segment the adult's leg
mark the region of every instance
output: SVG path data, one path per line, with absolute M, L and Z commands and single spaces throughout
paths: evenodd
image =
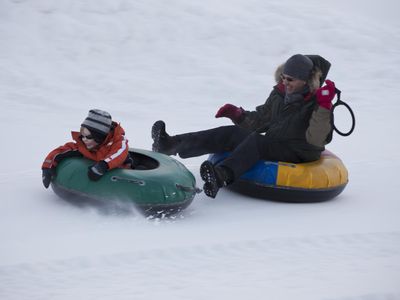
M 246 139 L 250 132 L 237 126 L 231 125 L 233 126 L 224 126 L 206 130 L 184 134 L 178 135 L 176 137 L 180 142 L 177 151 L 180 157 L 185 158 L 193 157 L 211 153 L 219 153 L 227 151 L 233 151 L 242 141 Z
M 231 126 L 224 126 L 206 130 L 181 134 L 173 136 L 168 135 L 165 130 L 165 123 L 161 121 L 158 121 L 153 125 L 152 134 L 154 142 L 152 150 L 170 155 L 179 154 L 180 157 L 185 158 L 193 157 L 211 153 L 217 153 L 227 151 L 231 151 L 245 139 L 250 133 L 250 131 L 233 125 Z
M 219 188 L 233 182 L 260 160 L 284 161 L 297 163 L 304 161 L 304 151 L 298 148 L 305 145 L 271 138 L 256 133 L 252 133 L 245 138 L 232 152 L 230 156 L 214 167 L 209 161 L 204 161 L 200 168 L 200 174 L 205 183 L 203 188 L 207 196 L 215 198 L 218 192 Z
M 234 179 L 238 178 L 260 160 L 284 161 L 295 162 L 299 162 L 300 159 L 290 143 L 267 137 L 256 133 L 252 133 L 232 151 L 231 155 L 218 165 L 224 167 L 232 171 Z

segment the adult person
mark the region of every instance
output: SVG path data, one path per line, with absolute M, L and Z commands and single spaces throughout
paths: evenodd
M 50 152 L 45 159 L 42 165 L 42 181 L 45 188 L 49 187 L 51 181 L 56 174 L 55 170 L 58 163 L 62 160 L 69 157 L 84 157 L 94 161 L 94 164 L 88 168 L 88 176 L 90 180 L 97 181 L 109 170 L 120 167 L 130 167 L 132 162 L 129 153 L 128 141 L 125 137 L 125 132 L 119 123 L 112 121 L 111 115 L 105 111 L 97 109 L 92 109 L 82 123 L 79 132 L 75 131 L 71 132 L 73 142 L 68 142 L 64 145 L 58 147 Z
M 278 67 L 275 73 L 276 84 L 265 103 L 259 106 L 253 111 L 247 111 L 240 107 L 230 104 L 226 104 L 219 109 L 215 117 L 226 117 L 231 119 L 234 125 L 219 127 L 202 131 L 187 133 L 171 136 L 165 131 L 165 124 L 162 120 L 155 122 L 152 127 L 153 151 L 159 152 L 169 155 L 178 155 L 183 158 L 195 157 L 209 153 L 231 152 L 230 156 L 214 166 L 209 160 L 202 163 L 200 169 L 201 178 L 205 181 L 203 188 L 207 196 L 215 198 L 220 188 L 233 182 L 254 165 L 259 159 L 298 163 L 314 161 L 319 159 L 325 145 L 330 142 L 332 135 L 331 117 L 332 101 L 335 95 L 335 86 L 333 82 L 326 79 L 331 64 L 321 56 L 296 54 L 289 58 L 285 63 Z M 321 87 L 325 80 L 326 85 Z

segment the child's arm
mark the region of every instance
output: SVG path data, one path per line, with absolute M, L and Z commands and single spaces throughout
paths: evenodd
M 107 164 L 109 170 L 122 166 L 128 156 L 129 152 L 129 148 L 128 141 L 125 137 L 124 135 L 120 135 L 113 143 L 109 152 L 104 160 Z
M 42 165 L 42 181 L 45 188 L 49 187 L 50 183 L 55 175 L 55 168 L 60 161 L 65 158 L 69 157 L 78 156 L 82 156 L 82 154 L 78 151 L 75 143 L 69 142 L 64 145 L 57 148 L 50 152 L 45 159 Z
M 129 149 L 128 142 L 122 134 L 121 136 L 114 140 L 109 152 L 104 160 L 99 161 L 88 169 L 88 176 L 90 180 L 95 181 L 99 180 L 107 171 L 118 167 L 122 165 L 125 161 L 129 153 Z
M 42 165 L 42 169 L 49 169 L 57 166 L 58 163 L 63 159 L 69 157 L 73 157 L 80 156 L 81 158 L 82 154 L 78 151 L 77 145 L 73 142 L 69 142 L 64 145 L 57 148 L 50 152 L 45 159 Z

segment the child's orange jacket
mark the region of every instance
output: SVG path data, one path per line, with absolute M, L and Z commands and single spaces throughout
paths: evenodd
M 96 162 L 104 160 L 108 164 L 109 170 L 122 166 L 127 158 L 129 153 L 128 141 L 125 137 L 124 129 L 117 123 L 113 122 L 112 127 L 113 128 L 107 136 L 105 140 L 96 151 L 89 151 L 80 138 L 80 132 L 71 132 L 74 142 L 69 142 L 55 149 L 48 154 L 42 165 L 42 169 L 56 167 L 59 161 L 66 157 L 77 156 L 83 156 Z

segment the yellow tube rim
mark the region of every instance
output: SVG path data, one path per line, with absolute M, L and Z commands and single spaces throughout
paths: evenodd
M 321 157 L 318 161 L 307 163 L 296 164 L 279 162 L 278 167 L 277 182 L 277 186 L 308 189 L 327 189 L 337 187 L 348 183 L 348 172 L 342 161 L 336 156 L 326 149 L 321 155 Z

